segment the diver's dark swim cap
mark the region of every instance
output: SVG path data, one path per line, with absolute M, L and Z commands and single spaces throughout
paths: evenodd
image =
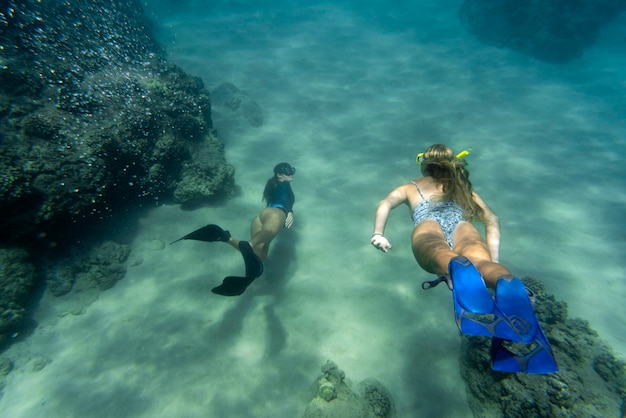
M 296 170 L 295 167 L 291 166 L 289 163 L 283 162 L 278 164 L 274 167 L 274 174 L 282 174 L 287 176 L 291 176 L 295 174 Z

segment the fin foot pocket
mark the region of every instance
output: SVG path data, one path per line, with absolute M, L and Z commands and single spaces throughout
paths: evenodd
M 245 265 L 245 274 L 247 278 L 253 279 L 258 277 L 262 275 L 264 268 L 263 263 L 259 257 L 255 254 L 249 242 L 245 241 L 239 241 L 239 248 L 243 257 Z

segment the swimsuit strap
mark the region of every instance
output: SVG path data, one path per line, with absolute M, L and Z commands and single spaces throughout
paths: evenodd
M 412 181 L 410 182 L 413 184 L 414 184 L 418 192 L 422 199 L 426 200 L 419 187 L 416 182 Z

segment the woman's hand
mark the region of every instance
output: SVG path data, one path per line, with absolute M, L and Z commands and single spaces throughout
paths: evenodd
M 374 234 L 371 239 L 371 244 L 376 248 L 386 253 L 390 248 L 391 250 L 392 246 L 386 237 L 385 237 L 381 234 Z
M 284 225 L 285 227 L 289 229 L 293 225 L 294 219 L 293 212 L 289 212 L 287 215 Z

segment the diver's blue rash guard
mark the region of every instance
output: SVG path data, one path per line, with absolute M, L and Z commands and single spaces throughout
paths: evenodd
M 292 212 L 294 203 L 293 194 L 291 191 L 291 187 L 289 182 L 285 181 L 283 182 L 279 182 L 270 195 L 267 203 L 267 207 L 275 207 L 283 210 L 287 213 Z

